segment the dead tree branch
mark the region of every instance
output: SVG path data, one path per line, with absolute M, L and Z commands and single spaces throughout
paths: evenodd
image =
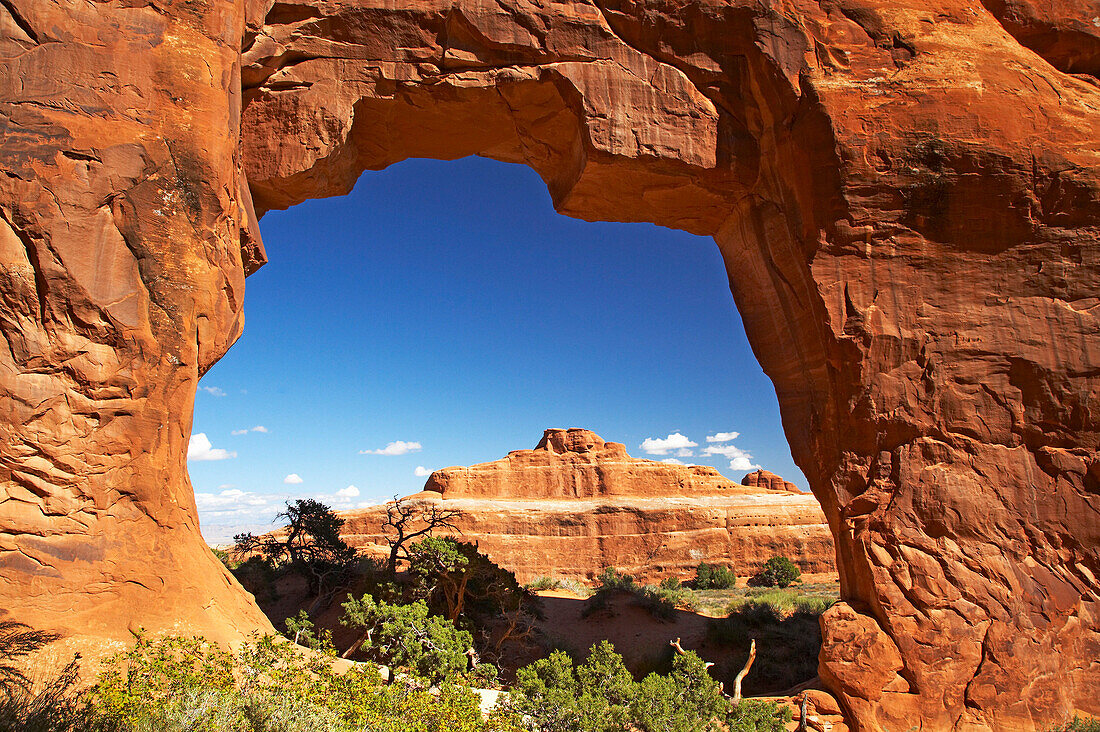
M 734 682 L 734 693 L 732 697 L 732 704 L 734 707 L 738 706 L 742 699 L 742 681 L 749 671 L 756 657 L 756 646 L 755 639 L 752 639 L 748 659 L 743 668 L 736 676 Z

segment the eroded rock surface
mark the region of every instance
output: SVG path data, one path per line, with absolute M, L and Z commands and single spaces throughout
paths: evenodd
M 545 179 L 559 211 L 581 218 L 653 222 L 715 236 L 753 349 L 775 385 L 789 442 L 835 533 L 845 603 L 833 613 L 821 670 L 860 729 L 1035 729 L 1063 719 L 1075 709 L 1100 713 L 1100 457 L 1100 94 L 1096 3 L 1073 0 L 664 0 L 534 3 L 523 0 L 225 0 L 89 3 L 66 0 L 5 0 L 0 5 L 0 333 L 0 581 L 7 613 L 92 637 L 124 637 L 130 623 L 231 634 L 266 622 L 201 547 L 184 459 L 196 381 L 240 333 L 244 274 L 264 261 L 255 213 L 349 190 L 358 174 L 413 156 L 453 158 L 473 153 L 531 165 Z M 891 660 L 894 676 L 866 669 L 852 642 Z
M 800 492 L 796 485 L 769 471 L 760 469 L 743 476 L 741 484 L 752 487 L 759 487 L 771 490 L 785 491 L 795 493 Z
M 829 529 L 817 500 L 812 495 L 738 485 L 708 466 L 681 466 L 630 457 L 621 443 L 607 442 L 591 431 L 580 429 L 548 429 L 536 449 L 512 451 L 505 459 L 468 467 L 453 467 L 435 471 L 427 480 L 423 492 L 404 500 L 428 500 L 459 513 L 455 523 L 462 540 L 474 542 L 498 564 L 515 572 L 522 583 L 541 576 L 587 580 L 611 565 L 643 582 L 655 582 L 667 576 L 690 577 L 700 562 L 730 565 L 742 576 L 754 575 L 771 556 L 789 556 L 806 573 L 835 573 L 835 554 Z M 385 556 L 389 551 L 382 528 L 386 509 L 382 506 L 343 512 L 345 540 L 367 554 Z

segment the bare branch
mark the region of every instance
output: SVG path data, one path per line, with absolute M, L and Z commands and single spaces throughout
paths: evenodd
M 386 506 L 386 517 L 382 525 L 382 532 L 386 534 L 390 549 L 386 570 L 391 573 L 396 572 L 398 558 L 409 559 L 408 546 L 416 539 L 429 536 L 436 530 L 445 529 L 460 533 L 456 522 L 461 513 L 455 510 L 445 509 L 437 505 L 421 501 L 412 501 L 394 495 L 394 501 Z
M 678 636 L 674 641 L 670 641 L 670 645 L 675 649 L 678 655 L 686 655 L 687 652 L 682 648 L 681 644 L 681 640 Z M 704 662 L 705 669 L 708 669 L 715 665 L 713 662 Z
M 736 707 L 742 701 L 742 692 L 741 687 L 742 681 L 749 671 L 756 657 L 756 646 L 755 639 L 751 639 L 750 650 L 748 658 L 745 665 L 735 678 L 734 683 L 734 693 L 732 697 L 732 704 Z

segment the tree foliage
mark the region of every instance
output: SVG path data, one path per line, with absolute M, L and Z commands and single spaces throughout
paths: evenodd
M 312 592 L 320 595 L 346 579 L 357 558 L 357 552 L 339 536 L 344 520 L 340 518 L 326 505 L 313 499 L 299 499 L 286 502 L 286 510 L 276 516 L 287 521 L 287 525 L 283 531 L 256 537 L 249 533 L 235 536 L 235 552 L 238 557 L 259 556 L 276 568 L 284 568 L 299 572 L 307 581 Z
M 766 562 L 761 570 L 750 580 L 750 584 L 757 586 L 777 586 L 785 588 L 794 583 L 799 582 L 801 573 L 798 567 L 786 556 L 773 557 Z
M 635 681 L 610 643 L 603 641 L 592 648 L 586 661 L 576 668 L 567 654 L 558 651 L 518 671 L 515 686 L 506 704 L 508 709 L 527 721 L 529 729 L 539 732 L 620 732 L 631 729 L 643 732 L 713 732 L 729 729 L 739 732 L 782 732 L 791 714 L 773 704 L 743 704 L 733 709 L 717 683 L 708 676 L 704 662 L 693 651 L 676 656 L 669 675 L 650 674 L 639 682 Z
M 529 595 L 518 582 L 513 573 L 500 567 L 479 550 L 478 545 L 449 538 L 429 537 L 413 545 L 409 551 L 409 573 L 415 580 L 415 591 L 427 600 L 429 607 L 453 621 L 472 626 L 501 615 L 522 609 Z
M 96 732 L 362 732 L 494 732 L 513 729 L 483 721 L 476 694 L 454 685 L 444 685 L 437 694 L 403 684 L 383 685 L 376 669 L 366 664 L 339 673 L 333 668 L 331 648 L 321 653 L 306 653 L 293 644 L 268 636 L 244 644 L 237 654 L 229 654 L 200 639 L 171 637 L 155 640 L 140 636 L 134 648 L 109 660 L 106 671 L 89 694 L 88 718 L 94 719 Z
M 426 604 L 422 601 L 405 604 L 393 604 L 377 601 L 368 594 L 358 599 L 352 598 L 343 604 L 345 612 L 342 623 L 361 632 L 359 651 L 371 660 L 396 669 L 404 669 L 411 674 L 435 683 L 461 678 L 469 667 L 467 652 L 473 647 L 473 638 L 468 631 L 460 630 L 450 621 L 437 615 L 430 615 Z
M 383 522 L 382 528 L 390 547 L 385 569 L 391 574 L 396 572 L 398 559 L 408 559 L 408 548 L 415 540 L 431 536 L 436 530 L 443 529 L 458 530 L 455 522 L 460 512 L 443 508 L 435 502 L 405 498 L 395 496 L 393 502 L 386 505 L 386 518 Z
M 700 563 L 696 570 L 696 577 L 694 581 L 694 586 L 696 590 L 713 589 L 728 589 L 734 587 L 736 583 L 736 575 L 728 566 L 704 563 Z

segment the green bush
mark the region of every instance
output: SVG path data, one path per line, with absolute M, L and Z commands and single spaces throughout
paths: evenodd
M 461 678 L 467 671 L 468 661 L 466 652 L 473 647 L 473 638 L 469 632 L 459 629 L 445 618 L 430 614 L 423 600 L 403 605 L 376 601 L 368 594 L 359 599 L 351 598 L 343 605 L 345 613 L 341 623 L 347 627 L 360 630 L 364 642 L 359 651 L 369 660 L 386 665 L 394 669 L 404 669 L 416 676 L 435 683 Z
M 698 605 L 694 593 L 686 589 L 668 589 L 653 585 L 646 585 L 634 590 L 635 598 L 635 604 L 645 608 L 655 617 L 662 620 L 674 620 L 677 607 L 692 610 Z
M 244 645 L 236 655 L 229 654 L 198 638 L 165 638 L 154 641 L 140 636 L 134 648 L 109 660 L 105 672 L 88 696 L 89 716 L 95 720 L 95 732 L 353 732 L 484 732 L 514 728 L 483 721 L 477 697 L 470 690 L 444 683 L 438 696 L 404 684 L 382 685 L 377 669 L 367 664 L 338 674 L 332 667 L 332 653 L 306 653 L 299 647 L 268 636 Z
M 540 576 L 527 584 L 526 588 L 533 591 L 539 591 L 554 590 L 561 587 L 561 581 L 547 576 Z
M 662 589 L 676 591 L 682 589 L 682 583 L 677 577 L 667 577 L 662 579 L 658 586 Z
M 704 563 L 700 563 L 697 568 L 694 586 L 696 590 L 715 589 L 728 589 L 736 586 L 736 575 L 728 566 Z
M 1092 718 L 1088 719 L 1075 715 L 1073 719 L 1060 726 L 1051 729 L 1049 732 L 1100 732 L 1100 719 Z
M 777 586 L 785 588 L 796 582 L 800 582 L 801 571 L 793 561 L 786 557 L 773 557 L 766 562 L 761 570 L 750 580 L 750 584 L 757 586 L 766 586 L 770 587 Z
M 620 573 L 612 567 L 607 567 L 596 578 L 600 586 L 587 603 L 582 613 L 583 618 L 608 608 L 612 595 L 617 592 L 624 592 L 633 595 L 633 604 L 644 608 L 659 620 L 673 620 L 678 606 L 690 609 L 697 607 L 697 600 L 694 593 L 681 587 L 676 582 L 677 590 L 663 584 L 638 586 L 631 576 Z
M 517 615 L 522 620 L 528 620 L 533 613 L 528 593 L 519 584 L 513 572 L 502 568 L 478 550 L 477 545 L 448 538 L 428 537 L 412 545 L 408 550 L 409 574 L 415 580 L 414 593 L 425 600 L 431 612 L 442 615 L 464 628 L 471 630 L 483 629 L 503 615 Z
M 671 673 L 667 675 L 649 674 L 640 682 L 635 681 L 610 643 L 604 641 L 592 648 L 587 660 L 577 667 L 566 653 L 558 651 L 518 671 L 514 689 L 504 704 L 505 711 L 528 721 L 528 728 L 537 732 L 621 732 L 626 729 L 647 732 L 715 732 L 726 728 L 742 732 L 781 732 L 790 717 L 789 710 L 780 710 L 776 704 L 746 703 L 732 709 L 716 682 L 708 676 L 704 662 L 693 652 L 676 656 Z
M 598 589 L 615 590 L 632 591 L 636 589 L 636 585 L 633 577 L 619 572 L 613 567 L 608 566 L 596 578 L 598 585 Z

